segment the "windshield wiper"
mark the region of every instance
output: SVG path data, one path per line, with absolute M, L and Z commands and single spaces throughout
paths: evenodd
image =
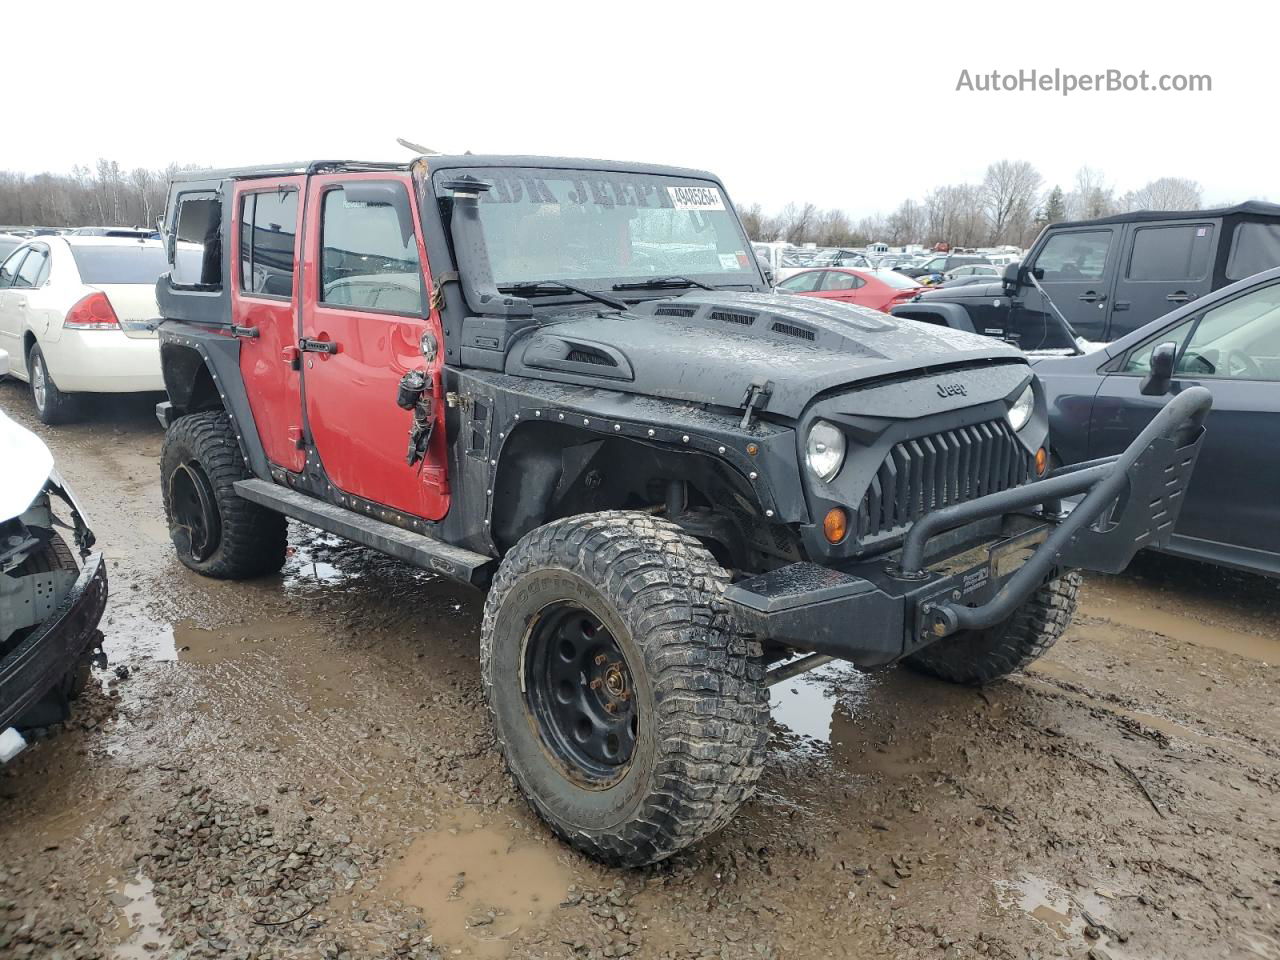
M 559 292 L 575 293 L 622 311 L 628 310 L 630 305 L 624 301 L 581 287 L 558 280 L 535 280 L 499 286 L 499 291 L 503 293 L 511 293 L 521 296 L 535 295 L 539 293 L 553 294 Z
M 680 287 L 684 288 L 695 287 L 713 291 L 715 287 L 707 284 L 684 276 L 675 275 L 655 279 L 632 282 L 617 283 L 612 286 L 613 290 L 617 291 L 639 289 L 655 289 Z

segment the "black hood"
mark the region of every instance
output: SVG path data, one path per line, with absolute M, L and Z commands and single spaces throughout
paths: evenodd
M 991 298 L 1007 296 L 1002 280 L 996 279 L 989 282 L 982 282 L 953 287 L 935 287 L 924 292 L 920 297 L 921 301 L 938 300 L 952 301 L 960 299 L 973 298 L 986 300 Z
M 816 395 L 838 387 L 919 370 L 979 362 L 1025 362 L 1017 349 L 991 338 L 896 317 L 857 306 L 792 295 L 708 291 L 638 304 L 625 313 L 550 319 L 514 344 L 507 358 L 508 374 L 604 387 L 630 393 L 733 408 L 740 407 L 753 381 L 772 381 L 772 393 L 763 410 L 795 419 Z

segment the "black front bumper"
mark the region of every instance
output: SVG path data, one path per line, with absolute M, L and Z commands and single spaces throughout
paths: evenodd
M 88 555 L 74 585 L 55 611 L 0 660 L 0 730 L 10 726 L 75 668 L 95 640 L 107 597 L 107 567 L 100 552 Z
M 1118 573 L 1139 549 L 1166 544 L 1172 534 L 1199 451 L 1212 398 L 1208 391 L 1196 386 L 1171 399 L 1122 455 L 1064 468 L 1044 479 L 927 513 L 910 528 L 899 552 L 839 569 L 806 562 L 794 564 L 731 584 L 723 595 L 745 630 L 776 645 L 838 657 L 866 667 L 890 663 L 956 631 L 985 628 L 1007 619 L 1046 580 L 1071 567 Z M 999 531 L 925 565 L 929 542 L 994 524 Z M 1062 498 L 1085 495 L 1076 508 L 1064 513 Z

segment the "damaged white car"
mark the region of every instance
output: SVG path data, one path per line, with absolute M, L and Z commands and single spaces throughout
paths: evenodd
M 50 451 L 38 437 L 0 412 L 0 760 L 7 761 L 25 746 L 21 731 L 65 721 L 71 701 L 87 681 L 91 659 L 102 642 L 98 627 L 107 597 L 106 567 L 82 511 L 55 467 Z M 0 350 L 0 377 L 6 370 L 9 356 Z

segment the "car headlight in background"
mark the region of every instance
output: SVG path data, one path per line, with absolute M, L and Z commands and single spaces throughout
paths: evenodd
M 834 478 L 842 466 L 846 451 L 846 445 L 843 433 L 834 425 L 826 421 L 818 420 L 810 428 L 806 442 L 806 463 L 811 472 L 824 482 Z
M 1007 414 L 1008 421 L 1015 432 L 1019 431 L 1027 425 L 1033 413 L 1035 404 L 1035 397 L 1032 385 L 1029 383 L 1010 408 Z

